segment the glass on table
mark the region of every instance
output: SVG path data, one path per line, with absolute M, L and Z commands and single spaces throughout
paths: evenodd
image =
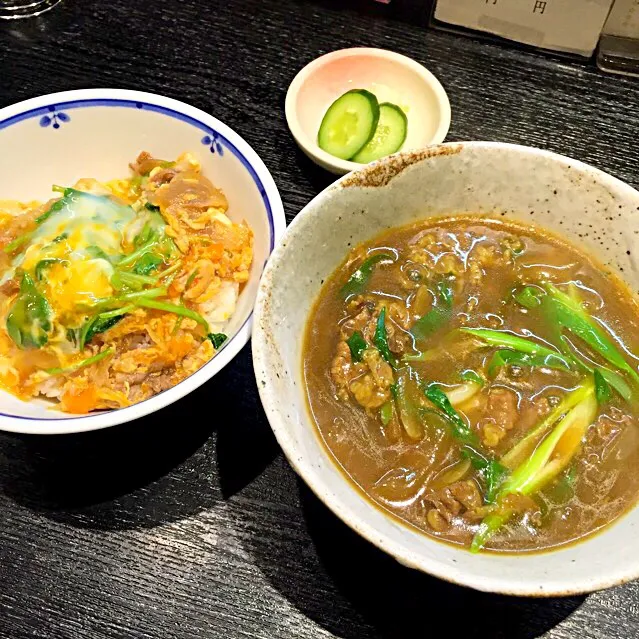
M 61 0 L 0 0 L 0 19 L 16 19 L 37 16 L 49 10 L 59 3 Z

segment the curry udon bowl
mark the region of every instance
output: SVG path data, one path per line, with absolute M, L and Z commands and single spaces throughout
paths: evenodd
M 321 440 L 308 408 L 302 363 L 304 337 L 309 315 L 326 279 L 337 269 L 353 246 L 372 239 L 386 230 L 424 219 L 464 214 L 537 225 L 561 236 L 620 273 L 632 290 L 637 290 L 639 279 L 634 253 L 639 222 L 639 193 L 619 180 L 585 164 L 541 150 L 498 143 L 474 142 L 446 145 L 395 155 L 348 175 L 315 197 L 296 217 L 265 268 L 257 298 L 253 345 L 254 366 L 261 398 L 273 431 L 293 467 L 325 504 L 355 531 L 402 563 L 448 581 L 486 591 L 529 596 L 566 595 L 594 591 L 639 577 L 639 509 L 635 508 L 595 534 L 580 541 L 543 552 L 473 554 L 461 547 L 438 541 L 390 515 L 368 499 L 340 469 Z
M 229 203 L 228 216 L 233 221 L 245 220 L 254 233 L 253 259 L 248 280 L 240 292 L 235 311 L 225 329 L 228 338 L 219 352 L 193 374 L 177 384 L 145 400 L 121 409 L 78 415 L 63 413 L 43 399 L 24 401 L 0 389 L 0 430 L 38 434 L 60 434 L 98 429 L 129 421 L 158 410 L 184 396 L 211 378 L 233 359 L 250 338 L 254 301 L 263 267 L 285 226 L 284 212 L 277 188 L 267 168 L 245 140 L 226 125 L 205 112 L 173 99 L 137 91 L 106 89 L 90 89 L 46 95 L 0 109 L 0 168 L 3 176 L 0 199 L 45 202 L 52 197 L 51 184 L 72 185 L 83 177 L 105 181 L 128 177 L 130 165 L 141 151 L 147 151 L 158 158 L 174 159 L 183 152 L 191 152 L 201 165 L 203 174 L 224 192 Z

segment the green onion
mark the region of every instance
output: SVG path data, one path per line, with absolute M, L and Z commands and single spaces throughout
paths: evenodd
M 203 326 L 207 334 L 209 333 L 209 326 L 207 320 L 198 313 L 186 307 L 166 302 L 162 302 L 151 299 L 141 297 L 133 300 L 134 304 L 137 306 L 174 313 L 178 315 L 192 319 Z
M 499 369 L 508 365 L 514 365 L 524 367 L 543 367 L 559 369 L 570 370 L 565 359 L 559 355 L 554 353 L 547 355 L 522 353 L 517 351 L 505 349 L 502 349 L 495 352 L 488 365 L 487 372 L 490 377 L 494 376 Z
M 543 293 L 540 289 L 532 286 L 526 286 L 513 292 L 513 298 L 522 306 L 528 309 L 532 309 L 541 305 L 541 300 L 540 298 Z
M 422 340 L 426 339 L 449 322 L 452 317 L 452 303 L 453 299 L 451 287 L 445 282 L 439 282 L 437 285 L 436 304 L 431 310 L 415 322 L 410 330 L 411 334 L 417 339 Z
M 361 332 L 356 330 L 346 341 L 349 347 L 351 354 L 352 360 L 355 362 L 360 362 L 362 358 L 364 352 L 368 346 Z
M 460 331 L 478 337 L 490 345 L 501 346 L 509 348 L 513 350 L 532 355 L 539 355 L 543 357 L 553 358 L 552 361 L 557 362 L 561 360 L 563 368 L 570 369 L 570 363 L 565 357 L 547 347 L 541 345 L 537 343 L 508 332 L 482 328 L 461 328 Z
M 603 366 L 596 366 L 598 372 L 611 387 L 625 400 L 629 402 L 633 399 L 633 391 L 622 375 Z M 560 337 L 561 343 L 565 346 L 564 353 L 580 368 L 587 373 L 594 374 L 595 367 L 589 365 L 580 357 L 576 354 L 572 355 L 570 348 L 573 344 L 563 336 Z
M 373 342 L 385 361 L 390 364 L 394 368 L 396 368 L 396 361 L 390 350 L 388 343 L 388 338 L 385 324 L 386 312 L 385 306 L 381 311 L 378 318 L 374 335 Z
M 395 261 L 391 255 L 383 253 L 375 253 L 364 260 L 357 270 L 355 270 L 341 290 L 342 297 L 345 297 L 362 292 L 370 279 L 375 266 L 377 264 L 384 261 Z
M 393 411 L 393 407 L 392 402 L 389 401 L 382 405 L 380 412 L 381 421 L 384 426 L 388 425 L 392 419 Z
M 446 390 L 445 393 L 453 407 L 456 408 L 464 404 L 477 394 L 481 390 L 483 383 L 483 379 L 481 382 L 473 381 L 464 381 L 461 385 L 455 386 Z
M 621 375 L 609 369 L 602 367 L 597 367 L 595 370 L 605 381 L 612 388 L 626 401 L 631 401 L 633 395 L 633 391 L 629 385 Z
M 599 369 L 595 369 L 594 371 L 595 393 L 598 404 L 602 406 L 608 403 L 612 394 L 611 388 Z
M 410 381 L 410 373 L 403 369 L 398 374 L 397 382 L 390 387 L 391 394 L 394 398 L 397 404 L 400 421 L 405 431 L 409 437 L 415 440 L 421 439 L 424 433 L 423 425 L 419 417 L 417 408 L 408 395 L 408 385 Z
M 566 395 L 562 400 L 539 424 L 532 429 L 509 451 L 499 460 L 503 465 L 509 468 L 514 468 L 533 452 L 541 439 L 548 431 L 562 416 L 566 414 L 587 397 L 590 391 L 588 385 L 581 385 Z
M 45 372 L 52 375 L 74 372 L 80 369 L 98 362 L 104 359 L 113 353 L 113 348 L 109 348 L 95 355 L 75 364 L 65 368 L 56 368 L 46 369 Z
M 585 395 L 569 412 L 558 421 L 556 426 L 536 448 L 530 457 L 514 470 L 501 486 L 497 495 L 498 509 L 484 518 L 471 544 L 471 552 L 477 552 L 483 547 L 490 536 L 512 517 L 513 511 L 505 504 L 505 498 L 512 494 L 531 495 L 541 489 L 560 474 L 568 466 L 579 449 L 584 434 L 596 416 L 597 404 L 594 395 L 594 383 L 588 382 L 583 388 Z M 565 435 L 567 439 L 565 446 L 559 446 Z
M 59 185 L 52 185 L 52 191 L 62 193 L 64 194 L 66 192 L 67 188 Z
M 475 433 L 453 407 L 447 396 L 438 384 L 434 383 L 428 386 L 425 393 L 427 398 L 443 413 L 451 427 L 451 434 L 462 446 L 461 453 L 462 457 L 469 459 L 474 468 L 479 471 L 486 485 L 485 501 L 490 504 L 494 500 L 496 492 L 507 470 L 501 463 L 484 455 L 479 452 L 479 439 Z
M 597 325 L 592 317 L 582 308 L 581 304 L 562 292 L 549 283 L 546 287 L 549 293 L 542 302 L 542 309 L 548 320 L 566 329 L 581 339 L 591 348 L 598 353 L 611 364 L 629 374 L 635 382 L 639 382 L 639 375 L 636 370 L 629 365 L 613 343 L 608 337 L 602 328 Z
M 428 386 L 425 393 L 427 398 L 442 411 L 453 427 L 452 434 L 455 439 L 462 443 L 477 446 L 479 445 L 479 439 L 469 426 L 453 407 L 445 393 L 438 384 L 434 383 Z
M 461 373 L 460 378 L 462 381 L 474 383 L 480 385 L 478 386 L 483 386 L 485 383 L 484 379 L 475 371 L 471 369 L 467 369 Z

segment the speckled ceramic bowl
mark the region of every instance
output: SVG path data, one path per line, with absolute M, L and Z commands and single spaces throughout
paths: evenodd
M 363 498 L 338 469 L 321 443 L 307 409 L 302 372 L 302 339 L 309 311 L 326 277 L 337 267 L 351 246 L 369 239 L 385 229 L 428 217 L 475 211 L 478 215 L 533 222 L 553 230 L 598 255 L 603 262 L 622 272 L 635 290 L 639 285 L 635 249 L 639 250 L 636 231 L 639 227 L 639 193 L 619 180 L 582 163 L 540 150 L 497 143 L 476 142 L 442 145 L 428 150 L 395 155 L 348 175 L 318 195 L 299 214 L 276 249 L 264 273 L 258 293 L 253 341 L 253 356 L 257 380 L 266 413 L 277 438 L 293 467 L 327 506 L 358 533 L 405 564 L 447 580 L 481 590 L 528 596 L 565 595 L 586 592 L 626 582 L 639 576 L 639 512 L 637 508 L 600 533 L 580 543 L 551 552 L 523 555 L 471 554 L 466 550 L 440 543 L 391 518 Z

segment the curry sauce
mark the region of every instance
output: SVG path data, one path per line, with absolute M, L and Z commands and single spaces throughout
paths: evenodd
M 431 536 L 476 550 L 533 551 L 570 543 L 610 523 L 635 503 L 639 490 L 639 426 L 637 422 L 639 325 L 637 304 L 625 284 L 583 251 L 538 228 L 472 216 L 457 216 L 394 229 L 353 250 L 324 285 L 306 328 L 303 362 L 309 405 L 321 438 L 351 481 L 379 506 Z

